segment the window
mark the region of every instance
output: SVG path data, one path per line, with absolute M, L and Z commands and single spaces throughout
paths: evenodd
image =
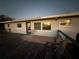
M 38 23 L 34 23 L 34 29 L 37 30 L 41 30 L 41 22 L 36 22 Z
M 22 27 L 21 24 L 17 24 L 17 27 L 21 28 Z
M 42 27 L 43 30 L 51 30 L 51 23 L 49 22 L 43 22 Z
M 62 26 L 69 26 L 70 24 L 70 20 L 62 20 L 64 21 L 60 21 L 59 25 Z

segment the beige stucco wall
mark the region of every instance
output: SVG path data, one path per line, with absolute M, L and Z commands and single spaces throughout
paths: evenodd
M 71 22 L 70 26 L 65 27 L 59 26 L 60 31 L 61 30 L 71 37 L 75 39 L 76 39 L 76 34 L 79 33 L 79 17 L 75 18 L 66 18 L 67 20 L 71 20 Z M 58 22 L 62 20 L 64 19 L 59 19 Z
M 56 33 L 58 28 L 57 21 L 52 20 L 50 19 L 51 20 L 47 20 L 37 21 L 32 21 L 31 24 L 31 30 L 33 30 L 35 31 L 31 34 L 37 35 L 48 36 L 55 37 L 57 33 Z M 41 22 L 41 29 L 42 27 L 42 23 L 45 22 L 51 22 L 51 30 L 41 30 L 43 29 L 39 30 L 34 30 L 34 23 L 37 22 Z
M 8 29 L 11 29 L 11 32 L 15 33 L 19 33 L 26 34 L 26 22 L 18 22 L 14 23 L 8 23 L 9 25 L 9 28 L 6 23 L 5 25 L 5 28 L 8 32 Z M 22 26 L 20 29 L 19 27 L 18 29 L 17 24 L 21 24 Z
M 31 21 L 31 30 L 33 35 L 47 36 L 54 37 L 56 36 L 58 28 L 59 29 L 61 30 L 70 36 L 71 37 L 75 39 L 76 37 L 76 35 L 79 31 L 79 17 L 74 17 L 76 18 L 65 18 L 56 20 L 52 19 L 45 20 L 39 21 Z M 9 29 L 10 28 L 11 30 L 11 32 L 18 33 L 26 34 L 26 22 L 20 22 L 21 24 L 22 24 L 22 27 L 20 28 L 17 27 L 17 25 L 19 22 L 14 23 L 10 23 L 10 27 L 8 28 L 6 24 L 5 25 L 5 29 Z M 51 22 L 51 30 L 41 30 L 43 29 L 39 30 L 34 30 L 34 22 L 41 22 L 41 26 L 43 22 Z M 71 24 L 70 25 L 65 27 L 61 26 L 59 26 L 59 22 L 63 21 L 61 20 L 71 20 Z
M 52 19 L 40 21 L 32 21 L 31 24 L 31 29 L 35 31 L 31 34 L 36 35 L 48 36 L 55 37 L 56 36 L 58 28 L 59 29 L 61 30 L 71 37 L 75 39 L 76 37 L 76 35 L 79 31 L 79 17 L 75 18 L 66 18 L 55 20 Z M 34 30 L 34 22 L 41 22 L 42 25 L 43 22 L 47 21 L 45 22 L 51 22 L 51 30 Z M 60 26 L 59 23 L 60 22 L 63 20 L 70 20 L 71 22 L 69 26 L 65 26 L 64 28 L 64 26 Z

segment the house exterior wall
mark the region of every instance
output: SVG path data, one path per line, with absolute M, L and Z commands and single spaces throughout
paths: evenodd
M 60 30 L 64 32 L 71 37 L 75 39 L 76 37 L 76 35 L 79 31 L 79 17 L 76 17 L 72 18 L 64 18 L 56 20 L 52 19 L 45 20 L 35 21 L 31 21 L 31 29 L 32 35 L 37 35 L 44 36 L 55 37 L 57 34 L 57 30 Z M 11 29 L 11 32 L 15 33 L 19 33 L 26 34 L 26 22 L 17 22 L 15 23 L 9 23 L 10 25 L 10 27 L 7 27 L 7 24 L 5 24 L 5 28 L 8 32 L 9 30 L 6 29 Z M 51 22 L 51 30 L 41 30 L 43 29 L 39 30 L 35 30 L 34 27 L 34 23 L 36 22 L 41 22 L 41 29 L 42 27 L 42 23 L 45 22 Z M 70 20 L 71 22 L 69 26 L 65 26 L 65 27 L 59 25 L 59 23 L 63 20 Z M 17 24 L 20 23 L 22 24 L 22 27 L 20 28 L 17 27 Z
M 33 30 L 35 31 L 31 34 L 35 35 L 39 35 L 46 36 L 55 37 L 57 33 L 58 26 L 56 21 L 51 19 L 47 20 L 37 21 L 32 21 L 31 24 L 31 30 Z M 42 23 L 45 22 L 50 22 L 51 24 L 51 30 L 43 30 L 42 27 Z M 41 22 L 41 30 L 35 30 L 34 27 L 34 23 L 36 22 Z
M 79 32 L 79 17 L 74 17 L 76 18 L 70 18 L 60 19 L 56 22 L 59 22 L 63 20 L 70 20 L 71 21 L 70 25 L 65 27 L 59 26 L 59 29 L 64 32 L 68 35 L 74 39 L 76 39 L 77 32 L 78 34 Z
M 5 25 L 6 32 L 7 31 L 9 31 L 15 33 L 19 33 L 26 34 L 26 22 L 18 22 L 14 23 L 8 23 L 9 25 L 9 28 L 6 23 Z M 22 27 L 21 28 L 17 27 L 17 24 L 21 24 Z
M 34 31 L 31 33 L 34 35 L 36 35 L 46 36 L 55 37 L 57 34 L 57 30 L 60 30 L 64 32 L 71 37 L 75 39 L 76 39 L 76 35 L 79 31 L 79 17 L 75 17 L 73 18 L 65 18 L 56 20 L 52 19 L 44 20 L 40 21 L 32 21 L 31 24 L 31 29 L 32 31 L 33 29 Z M 34 28 L 34 23 L 36 22 L 41 22 L 41 24 L 44 22 L 51 22 L 51 30 L 44 30 L 40 29 L 42 30 L 34 30 Z M 70 20 L 70 25 L 68 26 L 60 26 L 59 23 L 63 20 Z

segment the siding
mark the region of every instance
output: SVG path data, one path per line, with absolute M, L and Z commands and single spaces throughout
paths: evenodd
M 55 37 L 57 34 L 57 30 L 60 29 L 61 30 L 71 37 L 75 39 L 76 39 L 76 35 L 79 31 L 79 17 L 75 17 L 77 18 L 66 18 L 55 20 L 52 19 L 40 21 L 32 21 L 31 24 L 31 29 L 34 29 L 34 22 L 41 22 L 42 23 L 46 21 L 49 22 L 51 22 L 51 28 L 52 26 L 51 30 L 36 30 L 31 34 L 35 35 L 48 36 Z M 71 21 L 70 25 L 65 27 L 59 26 L 59 22 L 63 21 L 61 20 L 71 20 Z
M 50 19 L 50 20 L 37 21 L 32 21 L 31 24 L 31 30 L 33 30 L 35 31 L 31 34 L 36 35 L 46 36 L 55 37 L 56 35 L 56 33 L 58 28 L 56 27 L 59 25 L 56 25 L 57 22 L 53 20 Z M 34 22 L 41 22 L 41 26 L 43 22 L 51 22 L 51 30 L 41 30 L 43 29 L 39 30 L 34 30 Z M 41 27 L 42 29 L 42 26 Z
M 7 26 L 7 24 L 5 24 L 5 29 L 9 29 L 11 29 L 11 32 L 15 33 L 19 33 L 26 34 L 26 22 L 18 22 L 14 23 L 10 23 L 9 22 L 10 26 L 9 28 Z M 21 24 L 22 26 L 20 29 L 19 27 L 18 29 L 17 24 Z
M 49 37 L 55 37 L 57 35 L 57 31 L 58 29 L 62 30 L 64 32 L 67 34 L 71 37 L 75 39 L 76 38 L 76 35 L 79 32 L 79 17 L 75 17 L 75 18 L 63 18 L 63 19 L 54 20 L 55 19 L 41 20 L 41 21 L 31 21 L 31 31 L 32 31 L 32 35 L 49 36 Z M 22 33 L 22 34 L 26 34 L 26 22 L 16 22 L 16 23 L 10 23 L 10 27 L 9 28 L 7 27 L 7 24 L 5 24 L 5 29 L 11 29 L 11 32 L 14 32 L 14 33 Z M 43 30 L 41 29 L 41 30 L 34 30 L 34 22 L 41 22 L 41 26 L 43 22 L 47 21 L 46 22 L 51 22 L 51 30 Z M 66 27 L 59 26 L 59 22 L 63 20 L 71 20 L 71 24 L 69 26 Z M 17 26 L 18 23 L 21 23 L 22 24 L 22 27 L 21 28 L 19 28 Z M 33 30 L 34 30 L 34 31 Z
M 60 25 L 59 29 L 66 33 L 66 34 L 75 39 L 76 39 L 76 34 L 79 33 L 79 17 L 75 18 L 66 18 L 67 20 L 71 20 L 71 22 L 70 26 L 66 27 L 61 27 Z M 63 19 L 59 19 L 58 22 L 62 20 L 65 20 Z

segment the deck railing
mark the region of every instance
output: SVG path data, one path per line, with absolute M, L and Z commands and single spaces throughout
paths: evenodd
M 69 36 L 60 30 L 58 30 L 57 37 L 60 37 L 61 40 L 63 40 L 68 39 L 66 40 L 73 42 L 71 43 L 77 47 L 79 47 L 79 43 L 74 39 Z M 61 35 L 62 35 L 66 38 L 64 39 L 63 39 Z
M 66 49 L 69 49 L 66 47 L 70 45 L 67 44 L 71 43 L 72 45 L 77 47 L 78 49 L 79 47 L 79 43 L 75 40 L 60 30 L 58 30 L 57 33 L 57 37 L 55 41 L 57 44 L 57 41 L 60 43 L 58 48 L 56 52 L 57 59 L 61 59 L 61 58 L 64 53 L 66 57 L 67 55 L 67 59 L 72 59 L 74 57 L 72 56 L 71 56 L 70 52 Z M 71 49 L 72 49 L 72 48 L 71 47 Z M 61 51 L 62 51 L 62 52 L 61 53 Z

